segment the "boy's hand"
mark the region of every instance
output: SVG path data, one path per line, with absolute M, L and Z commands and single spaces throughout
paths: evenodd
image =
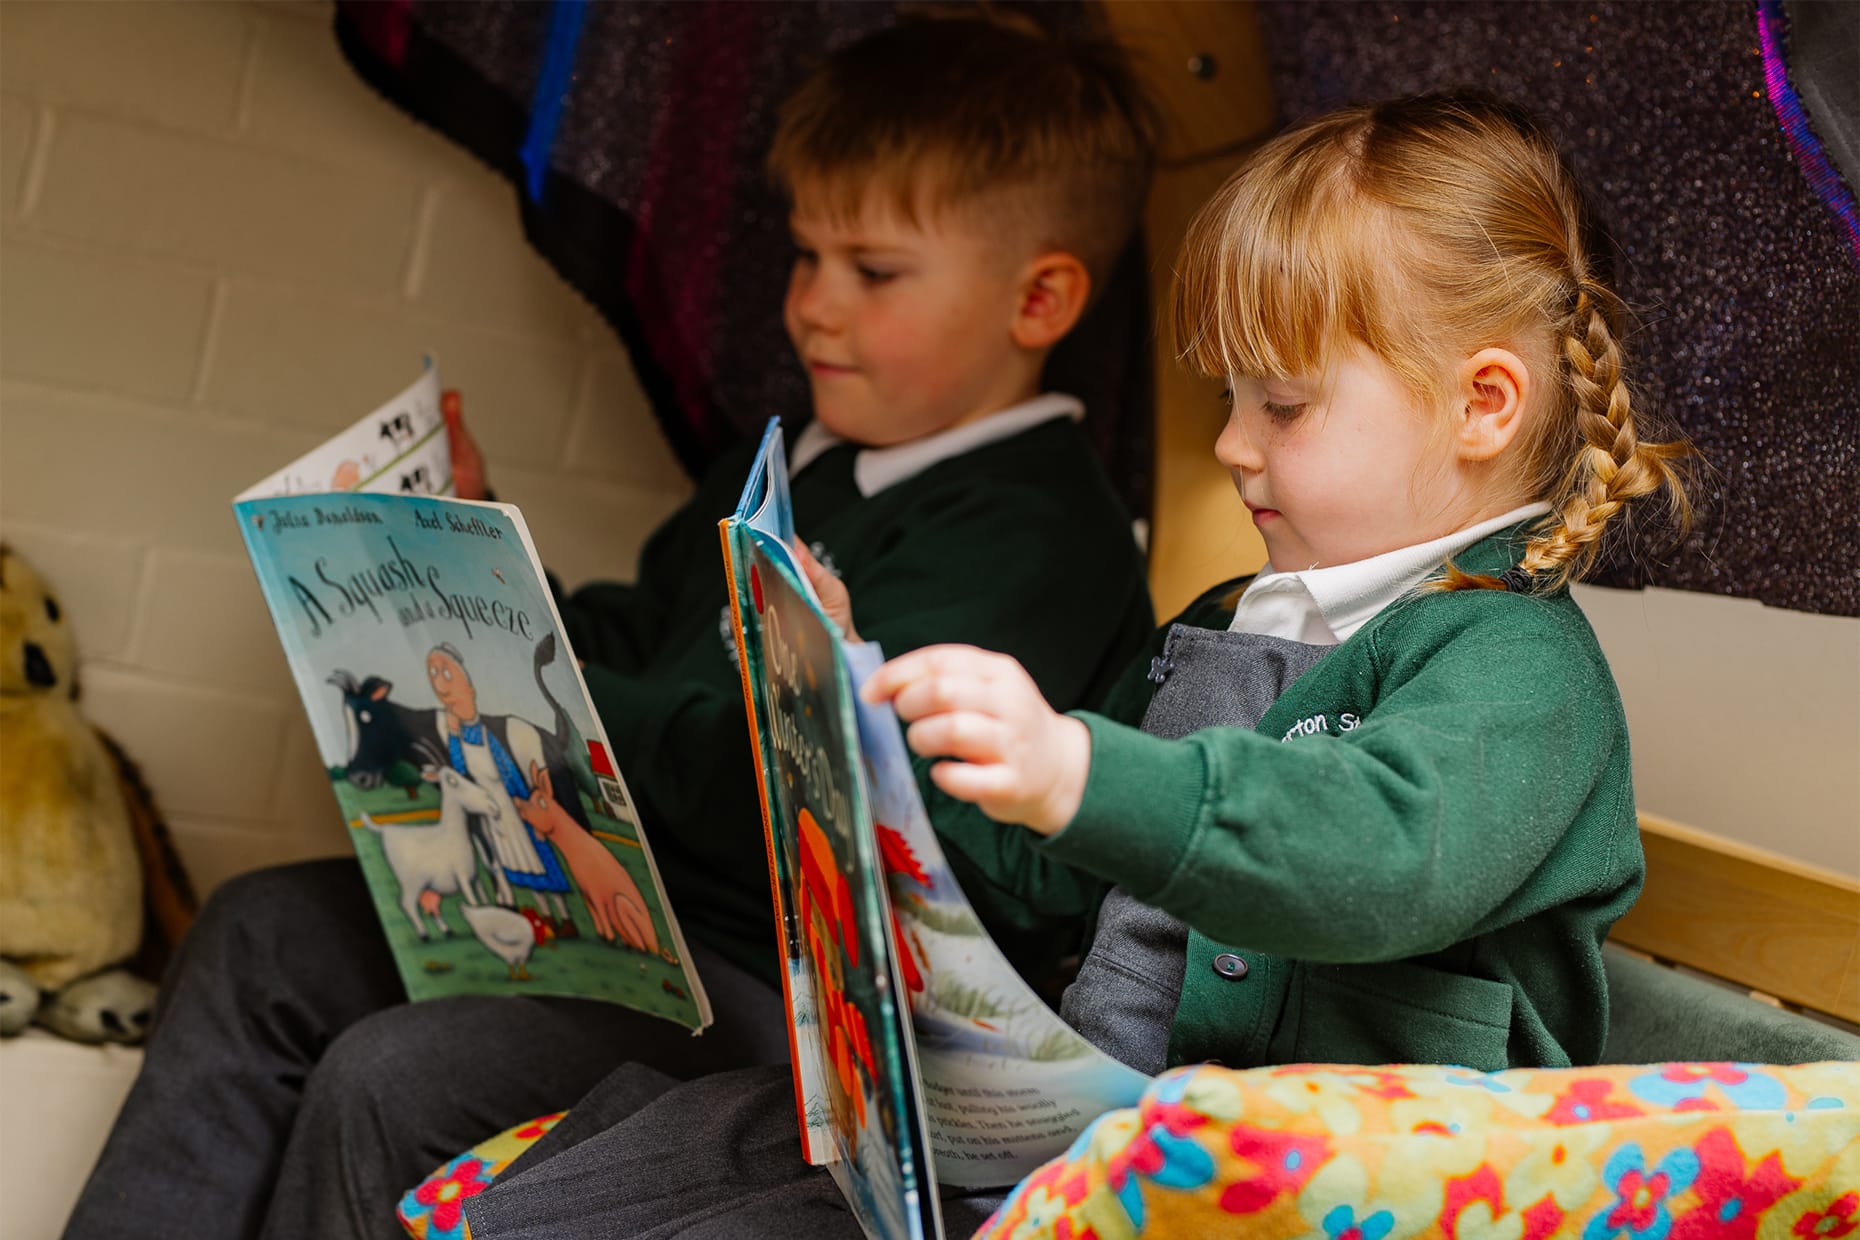
M 484 459 L 475 441 L 463 425 L 460 393 L 454 389 L 442 392 L 441 410 L 446 426 L 453 471 L 454 493 L 459 499 L 482 500 L 490 495 Z
M 888 700 L 909 725 L 905 739 L 919 755 L 958 759 L 933 766 L 931 779 L 950 796 L 974 803 L 996 821 L 1022 824 L 1046 836 L 1056 833 L 1070 822 L 1080 805 L 1091 758 L 1090 732 L 1082 722 L 1053 711 L 1023 667 L 1013 658 L 964 646 L 936 646 L 917 650 L 886 663 L 862 686 L 861 695 L 872 704 Z
M 792 548 L 827 614 L 841 629 L 846 641 L 855 643 L 862 641 L 854 628 L 849 594 L 843 583 L 820 563 L 797 536 Z

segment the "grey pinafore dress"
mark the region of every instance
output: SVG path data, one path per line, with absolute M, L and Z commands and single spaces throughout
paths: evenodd
M 1183 985 L 1188 929 L 1173 916 L 1137 901 L 1120 887 L 1112 889 L 1102 904 L 1093 941 L 1075 980 L 1062 997 L 1061 1016 L 1100 1050 L 1147 1074 L 1164 1071 L 1171 1028 Z M 1335 646 L 1315 645 L 1258 634 L 1208 630 L 1178 624 L 1172 627 L 1161 655 L 1153 661 L 1149 678 L 1158 684 L 1142 723 L 1143 732 L 1172 739 L 1218 725 L 1253 729 L 1282 692 Z

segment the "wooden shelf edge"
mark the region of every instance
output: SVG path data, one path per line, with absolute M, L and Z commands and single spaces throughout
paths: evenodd
M 1617 943 L 1852 1022 L 1860 1022 L 1860 880 L 1648 814 L 1639 816 L 1648 869 L 1643 895 L 1610 935 Z

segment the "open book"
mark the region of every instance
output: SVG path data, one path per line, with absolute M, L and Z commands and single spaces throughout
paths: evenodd
M 884 659 L 875 644 L 848 644 L 821 608 L 795 558 L 784 449 L 779 427 L 771 423 L 735 514 L 721 524 L 748 713 L 756 734 L 773 894 L 785 958 L 784 989 L 790 1012 L 797 1105 L 807 1158 L 829 1167 L 869 1236 L 908 1238 L 941 1236 L 936 1186 L 1008 1186 L 1063 1150 L 1104 1110 L 1133 1104 L 1149 1079 L 1098 1051 L 1058 1018 L 1017 974 L 986 933 L 952 875 L 919 794 L 898 721 L 890 709 L 858 701 L 855 689 Z
M 698 1029 L 710 1023 L 709 1005 L 666 897 L 645 834 L 588 694 L 529 533 L 516 507 L 447 498 L 453 483 L 436 371 L 431 366 L 411 388 L 316 450 L 236 498 L 233 507 L 410 1000 L 462 994 L 560 994 L 611 1000 Z

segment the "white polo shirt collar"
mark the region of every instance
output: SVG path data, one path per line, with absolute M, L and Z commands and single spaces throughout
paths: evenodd
M 1242 594 L 1229 631 L 1261 634 L 1318 645 L 1343 643 L 1377 613 L 1428 578 L 1446 560 L 1501 529 L 1550 511 L 1548 503 L 1527 505 L 1436 540 L 1399 549 L 1354 563 L 1281 573 L 1268 564 Z
M 947 459 L 1012 436 L 1062 415 L 1078 422 L 1084 415 L 1084 407 L 1077 398 L 1062 393 L 1046 393 L 978 420 L 902 444 L 861 450 L 854 459 L 854 481 L 863 496 L 868 498 Z M 801 431 L 789 456 L 789 474 L 793 477 L 826 450 L 844 441 L 814 420 Z

